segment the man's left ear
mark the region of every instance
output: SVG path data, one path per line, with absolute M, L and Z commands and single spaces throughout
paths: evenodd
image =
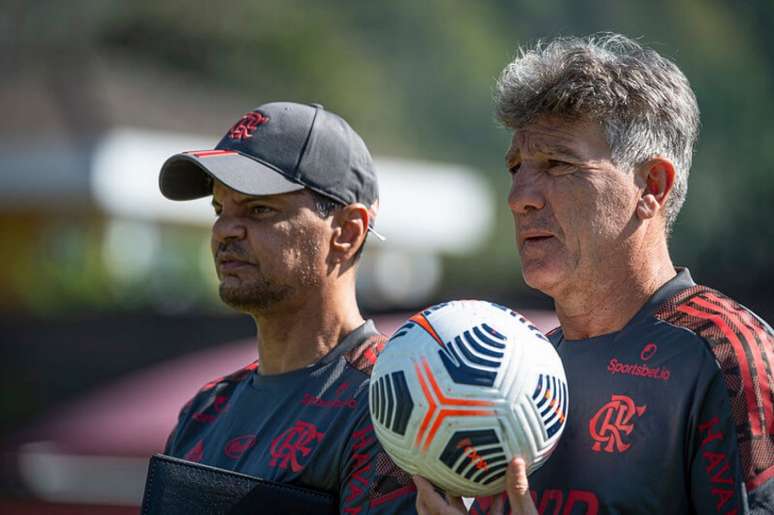
M 641 178 L 644 184 L 644 187 L 637 205 L 637 213 L 640 219 L 649 219 L 655 217 L 658 212 L 662 209 L 673 187 L 676 173 L 672 162 L 664 158 L 656 157 L 645 163 L 640 169 Z
M 368 209 L 363 204 L 355 203 L 343 207 L 335 212 L 335 219 L 336 227 L 333 234 L 331 243 L 333 251 L 341 258 L 341 261 L 345 261 L 353 257 L 362 244 L 367 234 L 370 215 Z

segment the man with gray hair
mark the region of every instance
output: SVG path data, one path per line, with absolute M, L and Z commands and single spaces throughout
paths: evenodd
M 508 200 L 514 219 L 524 282 L 552 297 L 561 326 L 549 334 L 565 364 L 570 394 L 570 409 L 566 429 L 551 459 L 527 480 L 523 461 L 516 459 L 508 466 L 508 495 L 476 501 L 472 513 L 503 513 L 509 506 L 513 513 L 660 513 L 774 513 L 774 334 L 767 324 L 743 306 L 715 290 L 695 284 L 686 268 L 675 268 L 668 252 L 668 237 L 686 196 L 688 173 L 700 123 L 696 99 L 684 74 L 671 61 L 621 35 L 605 34 L 582 38 L 562 38 L 524 50 L 504 69 L 496 89 L 497 116 L 514 134 L 506 159 L 512 182 Z M 461 508 L 456 499 L 446 503 L 423 478 L 415 478 L 418 488 L 417 508 L 421 513 L 456 512 Z

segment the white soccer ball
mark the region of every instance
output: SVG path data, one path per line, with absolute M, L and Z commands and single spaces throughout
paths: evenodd
M 398 466 L 410 473 L 422 475 L 450 494 L 468 496 L 491 495 L 505 490 L 504 478 L 507 464 L 513 456 L 523 456 L 530 473 L 540 467 L 550 455 L 562 434 L 568 412 L 568 394 L 564 370 L 558 354 L 544 335 L 523 316 L 507 308 L 483 301 L 453 301 L 431 307 L 413 316 L 395 332 L 377 360 L 371 376 L 369 396 L 371 418 L 379 441 Z

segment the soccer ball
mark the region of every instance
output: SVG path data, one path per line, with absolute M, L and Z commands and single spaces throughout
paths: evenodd
M 453 301 L 431 307 L 414 315 L 394 333 L 377 360 L 372 373 L 369 392 L 370 412 L 377 438 L 395 463 L 409 473 L 422 475 L 450 494 L 468 496 L 491 495 L 505 490 L 504 478 L 507 464 L 514 455 L 524 457 L 528 474 L 540 467 L 550 455 L 562 434 L 568 412 L 568 394 L 564 370 L 558 355 L 546 337 L 523 316 L 507 308 L 483 301 Z

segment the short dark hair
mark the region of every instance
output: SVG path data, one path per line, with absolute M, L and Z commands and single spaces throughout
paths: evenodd
M 309 190 L 314 202 L 314 210 L 319 217 L 323 219 L 326 219 L 332 215 L 335 211 L 345 206 L 342 203 L 325 196 L 319 193 Z M 368 234 L 366 232 L 366 237 L 361 245 L 357 250 L 354 256 L 354 262 L 358 262 L 363 252 Z
M 343 204 L 337 201 L 316 192 L 310 191 L 312 197 L 314 202 L 314 211 L 323 219 L 325 219 L 332 215 L 335 211 L 343 206 Z

